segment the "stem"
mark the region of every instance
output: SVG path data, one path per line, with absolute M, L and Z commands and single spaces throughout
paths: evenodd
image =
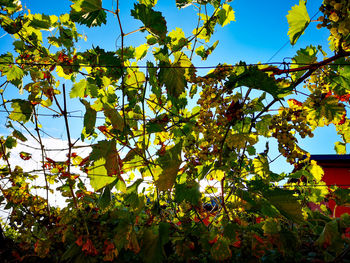
M 137 32 L 141 31 L 146 29 L 146 27 L 141 27 L 141 28 L 134 30 L 128 33 L 126 33 L 125 32 L 124 37 Z
M 43 143 L 41 138 L 37 115 L 36 113 L 35 106 L 33 106 L 34 117 L 35 123 L 35 130 L 37 134 L 38 139 L 41 151 L 42 166 L 45 180 L 46 192 L 46 197 L 47 207 L 48 217 L 50 217 L 49 197 L 49 188 L 48 183 L 46 170 L 45 165 L 45 151 Z
M 116 9 L 118 10 L 117 14 L 116 12 L 119 27 L 121 34 L 121 54 L 122 72 L 121 80 L 122 96 L 122 109 L 123 115 L 124 127 L 128 126 L 127 125 L 126 121 L 125 106 L 125 92 L 124 73 L 124 66 L 125 68 L 124 61 L 124 39 L 125 35 L 123 30 L 119 13 L 119 4 L 119 0 L 117 0 L 117 5 Z M 128 143 L 128 138 L 126 135 L 126 140 Z
M 65 124 L 67 137 L 68 143 L 68 157 L 67 155 L 68 160 L 68 164 L 67 171 L 70 176 L 71 160 L 71 151 L 73 146 L 74 146 L 71 141 L 70 131 L 69 126 L 67 110 L 66 92 L 65 85 L 66 84 L 63 84 L 63 98 L 64 108 L 61 112 L 64 117 Z M 67 179 L 70 181 L 68 183 L 75 207 L 78 209 L 78 205 L 77 202 L 72 186 L 70 182 L 71 179 Z
M 307 70 L 311 71 L 310 75 L 309 76 L 316 70 L 321 67 L 326 65 L 340 58 L 345 57 L 350 55 L 350 51 L 343 51 L 329 58 L 319 62 L 312 64 L 296 68 L 290 69 L 286 69 L 282 70 L 274 67 L 270 67 L 262 69 L 260 70 L 263 72 L 273 72 L 274 75 L 288 74 L 289 73 L 303 71 Z M 308 76 L 305 78 L 302 77 L 297 80 L 295 87 L 296 86 L 302 82 L 302 81 L 308 77 Z

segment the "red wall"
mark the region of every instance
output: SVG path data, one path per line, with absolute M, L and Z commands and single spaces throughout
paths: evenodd
M 328 185 L 336 185 L 341 188 L 350 188 L 350 162 L 344 161 L 331 160 L 329 161 L 319 161 L 318 164 L 323 167 L 324 173 L 322 180 Z M 327 205 L 332 212 L 334 217 L 339 217 L 343 214 L 346 213 L 350 214 L 350 206 L 337 206 L 334 200 L 330 199 Z

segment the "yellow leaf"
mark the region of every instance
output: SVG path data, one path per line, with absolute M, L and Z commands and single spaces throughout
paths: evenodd
M 320 182 L 321 181 L 324 174 L 324 172 L 321 166 L 318 165 L 316 161 L 312 160 L 310 165 L 309 167 L 309 171 L 313 176 L 315 178 L 316 182 Z
M 267 159 L 265 156 L 259 155 L 258 157 L 253 160 L 254 170 L 255 173 L 263 178 L 266 178 L 269 174 L 270 173 L 269 164 Z
M 227 144 L 230 148 L 241 149 L 245 147 L 248 142 L 248 145 L 252 145 L 256 144 L 257 140 L 257 136 L 253 134 L 229 134 L 227 137 L 227 141 L 226 139 Z
M 216 180 L 221 181 L 225 176 L 225 172 L 221 170 L 215 170 L 211 171 L 207 176 L 207 179 L 210 180 Z
M 144 44 L 142 45 L 141 45 L 135 48 L 135 58 L 138 60 L 140 60 L 146 56 L 149 46 L 148 44 Z

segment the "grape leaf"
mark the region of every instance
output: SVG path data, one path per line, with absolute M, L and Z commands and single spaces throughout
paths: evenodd
M 5 147 L 9 149 L 12 149 L 17 146 L 17 140 L 14 138 L 10 136 L 8 137 L 7 137 L 4 143 Z
M 71 7 L 70 17 L 73 22 L 77 22 L 80 24 L 85 25 L 89 27 L 99 26 L 103 23 L 104 24 L 106 24 L 106 12 L 103 10 L 102 5 L 102 0 L 73 0 L 74 4 Z
M 192 3 L 192 0 L 176 0 L 176 5 L 179 9 L 184 8 L 188 6 Z
M 0 56 L 0 68 L 1 76 L 6 76 L 8 81 L 10 81 L 21 80 L 25 74 L 23 70 L 17 66 L 13 64 L 13 56 L 12 54 L 8 52 L 7 54 L 4 54 Z
M 167 27 L 166 22 L 161 12 L 155 11 L 149 6 L 147 6 L 143 4 L 134 4 L 134 8 L 135 9 L 131 10 L 131 14 L 134 18 L 139 20 L 143 23 L 146 28 L 146 30 L 162 39 L 165 39 L 167 31 Z
M 167 89 L 167 92 L 169 96 L 177 98 L 181 95 L 181 93 L 185 91 L 186 83 L 185 77 L 184 76 L 186 71 L 184 68 L 180 67 L 180 63 L 169 64 L 171 63 L 161 63 L 163 67 L 160 69 L 159 74 L 159 79 L 162 84 L 164 84 Z
M 33 27 L 36 29 L 50 29 L 52 23 L 51 22 L 51 17 L 47 15 L 41 14 L 35 14 L 30 21 L 29 26 Z
M 95 84 L 90 83 L 89 81 L 85 79 L 81 79 L 80 81 L 74 84 L 70 92 L 70 98 L 84 98 L 86 94 L 94 93 L 90 91 L 96 90 L 95 89 L 97 88 Z
M 185 36 L 185 34 L 181 28 L 177 28 L 176 26 L 176 29 L 170 32 L 169 33 L 168 35 L 171 39 L 170 46 L 171 44 L 171 50 L 175 51 L 179 51 L 180 50 L 186 45 L 188 45 L 188 41 Z
M 141 45 L 135 48 L 135 56 L 136 60 L 140 60 L 144 58 L 146 56 L 149 46 L 148 44 L 145 44 Z
M 102 188 L 111 183 L 116 179 L 115 177 L 111 177 L 107 175 L 107 171 L 105 167 L 106 160 L 101 158 L 93 163 L 89 168 L 88 166 L 88 176 L 90 179 L 90 184 L 92 188 L 96 191 Z
M 310 64 L 316 62 L 317 58 L 317 49 L 311 45 L 305 48 L 301 48 L 301 49 L 297 51 L 297 55 L 293 57 L 292 61 L 295 63 L 290 66 L 291 69 L 296 68 Z M 301 77 L 305 72 L 306 71 L 297 71 L 299 72 L 292 73 L 293 80 L 295 80 Z
M 273 205 L 279 210 L 279 212 L 287 218 L 296 222 L 303 222 L 304 218 L 303 217 L 301 206 L 297 199 L 294 195 L 294 192 L 292 191 L 275 188 L 276 189 L 265 191 L 264 192 L 264 197 Z
M 22 141 L 23 142 L 27 141 L 27 138 L 19 131 L 15 129 L 12 133 L 12 137 L 13 136 L 18 139 Z
M 318 165 L 316 161 L 312 160 L 309 166 L 308 165 L 308 169 L 313 178 L 317 181 L 315 182 L 320 182 L 324 174 L 324 172 L 321 166 Z
M 245 86 L 250 88 L 264 91 L 270 94 L 275 98 L 281 98 L 289 94 L 291 90 L 290 88 L 284 88 L 277 85 L 275 79 L 271 77 L 267 74 L 258 69 L 259 68 L 255 66 L 251 67 L 247 67 L 246 64 L 241 62 L 238 66 L 235 72 L 234 72 L 229 76 L 228 80 L 225 84 L 226 88 L 232 89 L 236 87 Z
M 210 251 L 211 255 L 215 261 L 223 261 L 228 259 L 231 258 L 232 254 L 232 250 L 231 252 L 229 245 L 230 245 L 230 240 L 226 238 L 222 237 L 217 240 L 217 241 L 212 247 Z
M 343 104 L 339 103 L 339 101 L 336 97 L 332 96 L 327 97 L 322 99 L 316 96 L 309 96 L 304 105 L 306 107 L 305 111 L 307 114 L 306 118 L 313 128 L 320 127 L 331 124 L 332 123 L 337 124 L 343 119 L 343 115 L 346 114 L 345 107 Z
M 101 209 L 104 209 L 109 206 L 110 203 L 112 199 L 111 187 L 108 184 L 104 189 L 102 194 L 98 200 L 98 204 Z
M 183 144 L 179 143 L 172 147 L 171 149 L 167 150 L 165 154 L 157 159 L 158 164 L 159 164 L 162 169 L 155 183 L 159 190 L 161 191 L 165 191 L 171 189 L 174 185 L 179 168 L 182 162 L 181 157 L 181 149 L 182 145 Z
M 335 144 L 334 148 L 338 155 L 339 154 L 346 154 L 346 144 L 342 142 L 335 142 Z
M 235 21 L 235 14 L 231 6 L 227 4 L 223 4 L 222 9 L 219 10 L 217 14 L 217 15 L 219 19 L 219 24 L 223 27 L 228 24 L 232 21 Z
M 187 182 L 183 184 L 176 184 L 175 189 L 175 198 L 176 202 L 180 203 L 184 201 L 186 201 L 190 203 L 195 206 L 199 205 L 201 194 L 199 190 L 199 184 L 195 182 L 194 184 L 191 184 Z
M 239 149 L 245 148 L 248 145 L 252 145 L 256 144 L 258 140 L 257 136 L 253 134 L 243 133 L 239 133 L 235 134 L 229 133 L 226 140 L 227 144 L 228 147 L 232 149 L 232 148 Z
M 349 143 L 350 143 L 350 121 L 347 119 L 346 119 L 344 124 L 340 125 L 336 125 L 336 129 L 339 135 L 343 138 L 344 142 Z
M 123 72 L 122 65 L 120 57 L 120 54 L 118 57 L 118 52 L 106 51 L 98 46 L 93 48 L 82 54 L 85 60 L 85 64 L 88 65 L 95 66 L 104 65 L 108 65 L 108 66 L 105 70 L 107 71 L 104 73 L 105 77 L 109 78 L 112 80 L 117 80 L 121 77 Z M 131 53 L 135 52 L 132 50 L 130 50 Z
M 200 46 L 195 50 L 196 54 L 200 56 L 202 60 L 206 60 L 209 55 L 214 51 L 217 46 L 219 42 L 218 40 L 214 42 L 213 45 L 206 49 L 205 50 L 204 46 Z
M 270 172 L 269 163 L 266 157 L 262 155 L 259 155 L 258 157 L 253 160 L 254 170 L 255 173 L 263 178 L 266 178 L 269 174 Z
M 118 110 L 111 107 L 107 104 L 104 104 L 104 112 L 105 116 L 109 119 L 111 123 L 113 128 L 119 130 L 119 131 L 123 131 L 124 127 L 124 122 L 123 117 L 119 114 Z
M 30 118 L 32 115 L 32 106 L 30 102 L 24 100 L 18 99 L 12 101 L 11 106 L 13 109 L 13 110 L 9 116 L 10 119 L 16 121 L 23 122 L 27 122 Z
M 158 0 L 139 0 L 140 5 L 141 4 L 145 4 L 144 5 L 152 7 L 156 5 Z
M 162 262 L 163 258 L 163 251 L 161 245 L 159 233 L 159 229 L 151 230 L 153 229 L 148 229 L 146 228 L 144 232 L 142 240 L 143 240 L 143 244 L 142 251 L 144 262 L 149 263 L 158 263 Z
M 317 244 L 321 247 L 332 245 L 333 242 L 337 240 L 336 239 L 340 237 L 340 234 L 338 228 L 338 223 L 336 219 L 334 219 L 326 224 L 322 232 L 319 237 L 316 241 L 316 245 Z
M 287 18 L 289 26 L 288 35 L 290 39 L 290 43 L 293 45 L 296 43 L 299 38 L 304 32 L 310 22 L 310 18 L 307 11 L 306 7 L 306 3 L 304 0 L 300 0 L 298 5 L 293 6 L 291 10 L 288 13 Z
M 138 70 L 134 69 L 127 69 L 127 73 L 128 73 L 125 77 L 125 85 L 136 88 L 140 88 L 145 81 L 146 81 L 145 74 L 142 72 Z M 131 66 L 136 66 L 136 64 L 134 64 Z
M 264 234 L 272 235 L 274 234 L 278 234 L 280 230 L 280 226 L 279 225 L 275 220 L 271 218 L 267 218 L 264 222 L 262 229 L 264 230 Z
M 96 117 L 97 113 L 91 106 L 90 103 L 85 100 L 81 99 L 81 101 L 84 105 L 86 110 L 84 117 L 84 126 L 83 133 L 85 133 L 87 135 L 93 134 L 96 121 Z
M 120 174 L 120 169 L 119 165 L 120 157 L 118 152 L 116 149 L 116 143 L 114 140 L 110 141 L 103 140 L 105 141 L 100 141 L 92 147 L 92 151 L 90 155 L 90 159 L 93 163 L 88 169 L 88 175 L 90 179 L 90 183 L 92 187 L 96 190 L 100 189 L 108 184 L 112 183 L 116 179 L 115 175 L 121 180 L 123 180 Z

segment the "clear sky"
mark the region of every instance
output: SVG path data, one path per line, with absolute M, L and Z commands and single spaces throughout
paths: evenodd
M 327 52 L 331 52 L 327 48 L 328 31 L 323 29 L 317 30 L 316 23 L 312 23 L 305 33 L 299 40 L 295 46 L 291 46 L 288 42 L 288 26 L 286 15 L 293 5 L 298 4 L 300 0 L 271 0 L 267 1 L 255 0 L 234 0 L 231 4 L 235 12 L 236 21 L 223 28 L 217 27 L 213 40 L 220 40 L 219 45 L 206 62 L 194 59 L 194 66 L 214 66 L 220 63 L 233 64 L 242 60 L 248 63 L 269 62 L 280 62 L 294 56 L 297 50 L 308 45 L 322 45 Z M 108 25 L 91 29 L 79 26 L 78 31 L 87 35 L 87 42 L 81 42 L 77 45 L 82 51 L 95 45 L 113 51 L 120 45 L 119 30 L 116 17 L 108 13 Z M 167 20 L 168 32 L 178 27 L 183 28 L 187 37 L 197 21 L 194 8 L 190 7 L 180 10 L 174 8 L 175 0 L 159 0 L 155 10 L 161 11 Z M 313 154 L 327 154 L 334 153 L 334 142 L 339 140 L 334 127 L 327 127 L 315 131 L 316 136 L 312 139 L 303 140 L 300 145 Z M 41 13 L 58 15 L 69 12 L 71 2 L 67 0 L 54 1 L 30 0 L 23 0 L 22 3 L 34 13 Z M 130 9 L 135 1 L 127 0 L 120 0 L 120 9 L 124 31 L 129 33 L 142 25 L 130 16 Z M 310 17 L 319 18 L 318 9 L 322 2 L 321 0 L 307 0 L 307 7 Z M 126 45 L 136 46 L 144 43 L 146 34 L 139 33 L 126 37 Z M 0 29 L 0 53 L 5 53 L 11 46 L 12 41 L 10 36 L 6 35 Z M 103 0 L 103 7 L 109 9 L 117 4 L 115 0 Z M 71 110 L 81 110 L 81 103 L 70 104 Z M 58 123 L 50 127 L 53 131 L 62 132 Z M 75 137 L 79 137 L 81 126 L 77 126 Z M 0 114 L 0 121 L 4 120 L 4 114 Z M 56 137 L 65 136 L 61 134 L 55 134 Z M 276 167 L 280 165 L 282 163 L 276 162 Z M 78 118 L 75 122 L 81 124 Z

